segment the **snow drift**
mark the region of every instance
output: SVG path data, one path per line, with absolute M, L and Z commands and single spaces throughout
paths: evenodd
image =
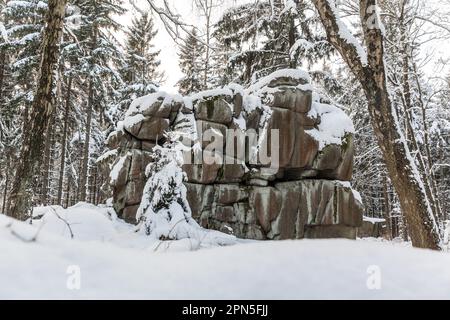
M 0 266 L 0 299 L 167 299 L 448 299 L 450 295 L 450 255 L 442 253 L 396 246 L 390 243 L 341 240 L 313 240 L 246 242 L 231 247 L 218 247 L 202 250 L 191 246 L 187 240 L 175 241 L 158 246 L 159 242 L 133 232 L 134 227 L 110 217 L 107 209 L 82 204 L 67 210 L 57 210 L 60 216 L 70 222 L 75 237 L 64 231 L 66 224 L 46 208 L 40 210 L 48 217 L 42 220 L 43 225 L 17 222 L 0 214 L 0 258 L 3 262 Z M 74 267 L 79 268 L 80 288 L 71 290 L 67 285 Z

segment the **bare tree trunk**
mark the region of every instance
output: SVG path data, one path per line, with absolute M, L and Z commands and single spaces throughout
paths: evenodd
M 3 99 L 4 85 L 5 72 L 6 64 L 6 50 L 3 48 L 1 48 L 0 51 L 0 101 Z
M 6 172 L 5 183 L 3 195 L 2 212 L 4 215 L 6 212 L 6 207 L 8 191 L 9 183 L 9 171 L 7 170 Z
M 205 90 L 208 86 L 211 54 L 212 50 L 211 47 L 212 27 L 213 29 L 212 20 L 212 16 L 214 8 L 219 8 L 223 4 L 223 0 L 195 0 L 194 3 L 197 8 L 205 18 L 205 29 L 206 34 L 205 49 L 205 61 L 203 73 L 203 86 Z
M 210 55 L 210 41 L 211 43 L 210 36 L 210 31 L 211 33 L 210 26 L 210 21 L 211 15 L 210 17 L 211 12 L 209 12 L 206 16 L 206 41 L 205 60 L 204 80 L 204 88 L 205 90 L 208 86 L 209 65 Z
M 433 193 L 435 197 L 436 206 L 438 209 L 438 213 L 441 221 L 445 221 L 448 218 L 442 208 L 437 190 L 436 179 L 433 169 L 433 161 L 430 148 L 429 135 L 429 130 L 427 122 L 426 110 L 426 106 L 423 100 L 422 88 L 418 76 L 418 71 L 415 63 L 413 63 L 413 69 L 415 76 L 415 80 L 418 92 L 419 97 L 418 101 L 420 106 L 422 117 L 422 121 L 424 129 L 424 141 L 426 157 L 426 161 L 424 165 L 426 166 L 426 172 L 430 182 Z
M 421 149 L 417 141 L 412 124 L 411 115 L 411 111 L 413 107 L 412 102 L 412 95 L 410 83 L 410 57 L 412 55 L 408 41 L 406 39 L 406 31 L 404 19 L 404 7 L 407 3 L 403 1 L 402 13 L 400 17 L 401 30 L 402 36 L 401 40 L 402 68 L 402 77 L 401 81 L 402 91 L 401 98 L 403 106 L 405 119 L 405 129 L 406 133 L 405 135 L 413 151 L 417 152 L 417 162 L 419 166 L 419 172 L 421 173 L 423 182 L 425 185 L 425 189 L 434 216 L 440 219 L 442 215 L 438 201 L 436 200 L 437 196 L 433 189 L 433 180 L 427 169 L 425 161 L 422 154 Z
M 87 187 L 89 166 L 90 150 L 90 142 L 91 130 L 92 118 L 94 99 L 94 81 L 91 75 L 89 79 L 88 97 L 87 110 L 86 112 L 87 114 L 85 132 L 85 138 L 83 152 L 83 157 L 81 170 L 79 180 L 79 201 L 86 201 L 87 193 Z M 97 34 L 98 30 L 96 25 L 93 26 L 92 36 L 91 51 L 93 51 L 97 46 Z
M 42 170 L 42 175 L 41 198 L 41 204 L 48 205 L 48 189 L 50 172 L 51 154 L 52 137 L 53 123 L 53 116 L 46 130 L 45 142 L 44 153 L 44 162 Z
M 411 156 L 408 146 L 403 135 L 387 88 L 384 61 L 384 39 L 383 32 L 369 23 L 377 18 L 373 9 L 377 8 L 376 0 L 360 0 L 360 17 L 363 28 L 365 42 L 367 49 L 367 62 L 362 60 L 361 53 L 353 43 L 343 36 L 342 27 L 336 14 L 337 10 L 333 6 L 334 1 L 320 0 L 313 0 L 318 11 L 329 41 L 340 53 L 351 70 L 359 80 L 365 92 L 372 124 L 392 182 L 396 190 L 407 225 L 413 246 L 422 248 L 439 249 L 440 237 L 438 227 L 427 194 L 426 188 L 415 163 Z
M 65 201 L 65 206 L 63 207 L 67 208 L 69 207 L 70 199 L 70 190 L 71 184 L 70 177 L 71 176 L 67 175 L 66 182 L 66 189 L 65 194 L 66 192 Z
M 6 212 L 6 207 L 7 201 L 8 191 L 10 176 L 9 167 L 10 169 L 10 156 L 8 152 L 7 157 L 6 164 L 7 164 L 5 172 L 6 177 L 5 178 L 5 183 L 3 195 L 2 212 L 4 215 Z
M 6 53 L 4 48 L 1 48 L 0 51 L 0 102 L 3 100 L 4 86 L 5 69 L 6 65 Z M 6 157 L 5 183 L 3 195 L 2 211 L 1 211 L 4 215 L 6 208 L 6 202 L 8 193 L 9 175 L 10 166 L 9 163 L 9 152 Z M 0 134 L 0 139 L 2 139 L 3 131 L 1 131 Z
M 57 200 L 57 204 L 62 205 L 63 184 L 65 173 L 66 151 L 67 140 L 68 132 L 69 119 L 70 109 L 70 103 L 72 87 L 72 77 L 70 76 L 68 80 L 67 90 L 65 102 L 64 122 L 63 127 L 63 134 L 61 140 L 61 156 L 60 163 L 59 178 L 58 185 Z
M 24 108 L 24 111 L 22 115 L 22 132 L 25 133 L 26 131 L 27 126 L 29 125 L 29 112 L 30 114 L 29 108 Z M 25 137 L 21 138 L 24 139 L 24 138 Z
M 383 178 L 383 187 L 384 207 L 384 218 L 386 222 L 386 229 L 385 233 L 388 240 L 391 240 L 393 236 L 392 231 L 392 221 L 391 214 L 390 201 L 388 189 L 388 179 L 386 174 Z
M 54 145 L 55 147 L 55 135 L 56 137 L 54 130 L 52 130 L 51 133 L 50 138 L 51 136 L 49 154 L 49 156 L 50 154 L 48 168 L 49 166 L 48 174 L 47 195 L 47 205 L 53 205 L 55 201 L 53 185 L 54 185 L 54 175 L 55 161 L 56 159 Z M 53 117 L 53 125 L 51 126 L 55 126 L 55 120 Z
M 87 106 L 87 115 L 85 133 L 85 138 L 83 151 L 83 155 L 82 166 L 80 174 L 79 191 L 80 189 L 79 197 L 79 201 L 86 201 L 87 191 L 88 174 L 88 170 L 90 154 L 89 149 L 90 143 L 91 127 L 93 107 L 93 93 L 92 80 L 90 80 L 89 89 L 89 96 Z
M 53 90 L 55 85 L 59 56 L 59 46 L 62 35 L 66 3 L 67 0 L 49 0 L 47 22 L 43 37 L 41 59 L 36 94 L 31 109 L 31 123 L 27 126 L 25 131 L 21 149 L 21 155 L 16 174 L 9 202 L 9 207 L 8 214 L 17 219 L 26 219 L 29 212 L 32 206 L 31 188 L 33 187 L 33 180 L 38 172 L 40 166 L 43 146 L 44 146 L 44 135 L 55 108 L 55 99 Z
M 77 161 L 77 169 L 78 176 L 75 176 L 74 179 L 74 184 L 76 180 L 76 182 L 75 186 L 76 186 L 75 194 L 72 196 L 77 200 L 75 201 L 79 201 L 80 199 L 81 188 L 80 187 L 81 173 L 83 164 L 83 160 L 82 158 Z M 80 134 L 82 133 L 78 132 L 80 136 L 82 135 Z M 84 148 L 80 151 L 83 152 Z
M 91 188 L 91 201 L 89 201 L 93 204 L 95 204 L 95 199 L 96 183 L 96 173 L 95 170 L 91 179 L 92 183 Z

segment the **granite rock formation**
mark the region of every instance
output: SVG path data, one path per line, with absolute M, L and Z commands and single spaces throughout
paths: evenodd
M 217 139 L 225 141 L 219 153 L 223 163 L 192 162 L 184 164 L 183 170 L 186 174 L 187 197 L 194 217 L 202 226 L 234 234 L 239 237 L 253 239 L 327 238 L 334 237 L 355 238 L 357 229 L 362 223 L 362 207 L 358 193 L 351 188 L 352 169 L 354 149 L 351 122 L 344 112 L 332 105 L 310 85 L 307 73 L 296 70 L 280 70 L 245 89 L 235 84 L 221 89 L 206 91 L 187 98 L 160 92 L 135 100 L 117 130 L 110 134 L 107 141 L 110 151 L 99 159 L 109 174 L 114 206 L 119 216 L 133 224 L 146 179 L 145 168 L 152 160 L 152 147 L 165 141 L 164 132 L 182 127 L 192 133 L 192 154 L 200 152 L 203 156 L 209 152 L 208 145 Z M 261 145 L 270 146 L 268 152 L 272 157 L 263 163 L 251 150 L 261 149 Z M 235 152 L 238 145 L 246 147 L 244 153 Z M 264 132 L 258 136 L 245 135 L 250 132 Z M 279 155 L 275 162 L 273 154 L 276 150 Z M 208 137 L 212 131 L 215 138 Z

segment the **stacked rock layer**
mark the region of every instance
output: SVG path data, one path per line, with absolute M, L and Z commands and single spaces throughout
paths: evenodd
M 119 216 L 129 222 L 136 222 L 135 218 L 146 180 L 145 169 L 150 162 L 153 147 L 164 142 L 164 131 L 183 127 L 195 135 L 193 150 L 208 155 L 208 144 L 219 137 L 225 143 L 219 154 L 224 163 L 185 163 L 183 170 L 186 174 L 187 195 L 193 217 L 204 227 L 232 233 L 241 238 L 260 239 L 328 238 L 333 237 L 355 238 L 357 229 L 362 223 L 362 207 L 359 196 L 350 186 L 354 151 L 351 122 L 344 112 L 329 103 L 312 88 L 307 74 L 298 70 L 281 70 L 261 80 L 256 84 L 247 89 L 234 85 L 220 89 L 203 92 L 185 98 L 160 92 L 134 101 L 127 113 L 125 119 L 108 138 L 109 152 L 102 157 L 101 162 L 108 163 L 114 206 Z M 249 151 L 265 143 L 270 146 L 268 154 L 273 155 L 276 147 L 279 157 L 263 163 Z M 246 152 L 242 155 L 229 145 L 232 136 L 234 145 L 241 143 L 246 146 Z M 203 139 L 207 132 L 213 132 L 215 136 L 213 140 Z M 255 138 L 251 135 L 244 137 L 250 131 L 264 134 Z M 271 144 L 275 137 L 272 132 L 278 132 L 278 142 Z

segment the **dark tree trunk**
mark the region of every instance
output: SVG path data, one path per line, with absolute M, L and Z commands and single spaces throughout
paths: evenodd
M 67 175 L 66 182 L 66 189 L 65 193 L 66 193 L 65 199 L 65 203 L 64 207 L 67 208 L 69 207 L 70 201 L 70 194 L 71 180 L 69 175 Z
M 42 152 L 44 145 L 44 135 L 55 108 L 54 88 L 59 57 L 59 46 L 62 35 L 66 3 L 66 0 L 49 0 L 47 22 L 43 36 L 41 58 L 37 88 L 34 100 L 32 104 L 30 122 L 25 128 L 21 151 L 20 161 L 18 165 L 9 202 L 9 207 L 8 214 L 13 217 L 19 219 L 26 219 L 32 206 L 32 198 L 31 194 L 33 186 L 33 181 L 38 173 L 42 159 Z
M 92 79 L 89 86 L 89 96 L 87 106 L 87 115 L 85 133 L 85 138 L 83 150 L 83 154 L 82 165 L 80 174 L 79 191 L 80 189 L 79 197 L 79 201 L 86 201 L 87 197 L 88 179 L 88 170 L 90 154 L 89 149 L 90 143 L 91 127 L 93 107 L 93 94 Z
M 384 206 L 383 210 L 384 214 L 384 218 L 386 222 L 386 229 L 385 233 L 388 240 L 391 240 L 393 236 L 392 229 L 392 221 L 390 203 L 389 193 L 388 186 L 388 179 L 386 175 L 383 178 L 383 188 Z
M 10 156 L 8 153 L 6 161 L 5 183 L 3 195 L 2 212 L 4 215 L 6 212 L 6 208 L 8 192 L 10 177 Z
M 42 175 L 41 198 L 41 205 L 48 205 L 49 193 L 49 181 L 50 177 L 51 159 L 51 154 L 52 138 L 53 134 L 52 133 L 53 127 L 54 117 L 52 117 L 46 131 L 45 141 L 44 154 L 44 161 L 42 171 Z
M 60 162 L 59 179 L 58 183 L 57 202 L 58 205 L 62 205 L 63 184 L 65 173 L 66 151 L 67 140 L 68 132 L 69 120 L 70 108 L 70 104 L 72 85 L 72 77 L 69 77 L 65 102 L 64 120 L 63 129 L 63 134 L 61 140 L 61 157 Z
M 0 102 L 3 98 L 4 92 L 4 81 L 5 77 L 6 59 L 6 51 L 3 47 L 1 50 L 0 48 Z
M 94 173 L 93 181 L 92 192 L 92 203 L 95 204 L 96 204 L 97 197 L 96 199 L 97 191 L 97 169 Z
M 80 174 L 79 184 L 79 201 L 86 201 L 87 197 L 87 190 L 89 158 L 90 158 L 89 147 L 90 143 L 91 129 L 92 116 L 94 105 L 94 79 L 90 76 L 89 81 L 88 95 L 87 112 L 86 110 L 87 115 L 85 131 L 85 140 L 84 144 L 82 166 Z M 98 30 L 96 25 L 94 25 L 93 28 L 91 48 L 92 52 L 96 48 L 97 44 L 97 34 Z
M 410 71 L 409 46 L 403 38 L 402 43 L 403 48 L 402 56 L 403 54 L 402 63 L 402 90 L 403 94 L 401 98 L 402 101 L 405 119 L 405 136 L 409 143 L 411 149 L 417 152 L 417 161 L 422 179 L 422 180 L 425 185 L 424 189 L 428 197 L 433 215 L 438 218 L 442 218 L 441 210 L 438 202 L 436 199 L 437 196 L 432 187 L 433 183 L 432 176 L 428 174 L 428 170 L 426 169 L 426 165 L 414 132 L 411 119 L 411 111 L 413 107 L 412 102 L 412 98 L 409 73 Z M 402 33 L 406 33 L 406 30 L 402 30 Z
M 0 51 L 0 103 L 2 102 L 4 95 L 4 80 L 5 76 L 6 58 L 6 53 L 4 48 L 1 48 Z M 8 193 L 9 175 L 9 167 L 10 169 L 9 160 L 9 153 L 6 157 L 5 179 L 5 184 L 4 188 L 2 206 L 2 211 L 0 211 L 4 214 L 6 210 L 6 202 Z M 0 134 L 0 139 L 4 138 L 3 137 L 3 131 L 1 131 Z

